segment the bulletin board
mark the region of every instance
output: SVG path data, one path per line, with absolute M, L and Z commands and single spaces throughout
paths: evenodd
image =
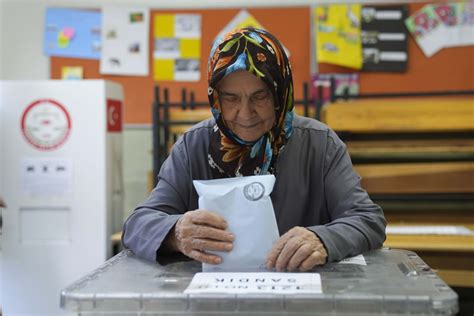
M 360 72 L 359 77 L 361 94 L 376 93 L 431 92 L 462 90 L 474 90 L 474 46 L 443 49 L 430 58 L 426 58 L 410 34 L 408 41 L 408 65 L 406 73 L 388 73 Z M 260 23 L 277 37 L 289 51 L 295 86 L 295 98 L 300 99 L 303 93 L 302 88 L 304 82 L 310 82 L 311 74 L 310 62 L 311 58 L 311 7 L 300 7 L 294 8 L 282 7 L 280 8 L 257 8 L 247 9 Z M 51 57 L 51 79 L 60 79 L 62 66 L 83 66 L 84 79 L 95 79 L 102 78 L 120 83 L 124 87 L 125 97 L 125 112 L 124 116 L 126 124 L 151 124 L 151 111 L 154 83 L 151 71 L 147 77 L 100 75 L 99 70 L 99 60 L 93 60 Z M 206 79 L 207 59 L 214 38 L 241 9 L 218 9 L 196 10 L 151 10 L 150 29 L 153 30 L 153 15 L 157 13 L 187 13 L 202 14 L 201 61 L 201 80 L 197 82 L 157 82 L 160 87 L 169 88 L 171 100 L 177 102 L 181 101 L 181 91 L 183 87 L 194 92 L 197 101 L 207 101 L 207 84 Z M 351 69 L 325 64 L 318 64 L 318 73 L 351 73 Z M 420 9 L 424 3 L 409 4 L 409 13 Z M 149 64 L 152 65 L 153 45 L 150 45 Z M 151 30 L 149 42 L 153 44 L 153 35 Z
M 428 92 L 438 92 L 468 90 L 474 90 L 474 46 L 456 47 L 442 49 L 430 58 L 425 57 L 425 56 L 411 35 L 408 33 L 408 62 L 407 71 L 403 73 L 386 73 L 360 72 L 359 76 L 360 94 L 385 93 L 405 93 Z M 318 64 L 319 73 L 353 73 L 352 69 L 326 64 Z M 426 3 L 409 4 L 409 15 L 423 7 Z
M 293 70 L 296 97 L 302 96 L 302 83 L 310 81 L 310 52 L 309 48 L 310 28 L 310 10 L 307 6 L 300 8 L 261 8 L 247 9 L 247 11 L 255 17 L 261 25 L 267 29 L 279 39 L 290 52 L 290 60 Z M 124 87 L 125 99 L 125 109 L 124 118 L 126 124 L 150 124 L 152 116 L 151 111 L 151 106 L 153 99 L 153 88 L 155 84 L 151 73 L 146 77 L 117 76 L 103 75 L 99 74 L 99 60 L 92 60 L 51 57 L 51 78 L 56 79 L 61 79 L 61 67 L 66 66 L 83 66 L 84 79 L 93 79 L 102 78 L 120 83 Z M 150 22 L 150 43 L 153 43 L 153 14 L 158 13 L 190 13 L 202 15 L 201 62 L 200 66 L 202 79 L 198 82 L 171 82 L 163 81 L 157 82 L 160 87 L 169 88 L 171 100 L 178 103 L 181 99 L 181 89 L 184 87 L 194 92 L 197 101 L 207 102 L 207 61 L 214 38 L 234 17 L 241 9 L 228 9 L 196 10 L 151 10 Z M 153 45 L 150 45 L 149 64 L 153 66 L 152 56 Z

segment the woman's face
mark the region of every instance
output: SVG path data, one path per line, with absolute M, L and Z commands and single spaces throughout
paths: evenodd
M 241 70 L 232 73 L 225 77 L 218 83 L 217 88 L 223 118 L 227 126 L 242 140 L 251 142 L 257 140 L 268 131 L 272 128 L 275 121 L 275 115 L 273 95 L 264 82 L 248 72 Z

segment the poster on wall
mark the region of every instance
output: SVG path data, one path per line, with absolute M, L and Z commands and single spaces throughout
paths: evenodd
M 414 37 L 418 45 L 424 53 L 426 57 L 430 57 L 443 48 L 446 37 L 446 29 L 443 25 L 439 17 L 436 13 L 433 6 L 429 5 L 426 5 L 405 20 L 406 27 Z
M 458 38 L 459 38 L 458 45 L 461 46 L 470 45 L 474 45 L 474 0 L 466 2 L 457 4 L 457 18 L 458 16 L 457 23 L 458 21 L 457 28 Z
M 361 26 L 361 5 L 344 5 L 326 5 L 313 8 L 314 24 L 315 27 L 316 59 L 318 63 L 327 63 L 357 69 L 362 69 L 362 63 Z
M 155 14 L 154 19 L 153 35 L 154 39 L 153 60 L 153 77 L 155 81 L 200 81 L 201 37 L 201 15 L 195 14 Z
M 442 24 L 446 29 L 446 33 L 447 37 L 443 46 L 448 47 L 456 46 L 460 41 L 459 35 L 462 35 L 458 31 L 457 25 L 461 23 L 458 23 L 458 8 L 461 9 L 461 6 L 458 7 L 458 3 L 446 3 L 438 5 L 432 7 L 439 18 Z
M 474 1 L 467 2 L 447 3 L 432 6 L 443 26 L 446 30 L 446 37 L 443 46 L 448 47 L 474 45 Z
M 442 49 L 457 46 L 461 46 L 474 45 L 474 0 L 462 2 L 448 3 L 433 5 L 429 4 L 424 6 L 409 17 L 405 21 L 406 26 L 415 39 L 419 47 L 427 57 L 431 57 L 437 52 Z
M 252 27 L 256 28 L 265 29 L 264 28 L 256 18 L 247 11 L 248 10 L 242 9 L 244 10 L 240 10 L 238 14 L 222 29 L 216 37 L 217 38 L 223 38 L 225 34 L 235 29 L 247 27 Z
M 83 67 L 79 66 L 65 66 L 61 67 L 61 79 L 64 80 L 79 80 L 83 79 Z
M 149 72 L 148 53 L 149 23 L 149 11 L 145 8 L 133 8 L 117 6 L 104 6 L 102 10 L 102 53 L 100 63 L 100 74 L 124 75 L 147 76 Z
M 312 76 L 311 97 L 322 105 L 334 100 L 341 98 L 344 99 L 359 95 L 359 75 L 356 73 L 343 74 L 337 73 L 328 73 L 326 74 L 316 74 Z
M 89 59 L 99 59 L 101 50 L 101 13 L 98 11 L 73 9 L 55 8 L 47 8 L 45 18 L 45 24 L 43 48 L 45 54 L 49 56 L 54 56 Z
M 262 29 L 267 30 L 254 16 L 247 11 L 248 10 L 242 9 L 244 10 L 240 10 L 238 14 L 221 30 L 215 38 L 214 41 L 220 41 L 220 39 L 223 39 L 225 34 L 233 30 L 241 28 L 250 27 Z M 283 48 L 288 58 L 290 57 L 290 51 L 282 44 Z
M 405 72 L 407 66 L 408 57 L 407 50 L 407 31 L 404 22 L 407 16 L 408 8 L 405 4 L 401 6 L 363 6 L 362 11 L 362 22 L 361 27 L 363 62 L 363 71 Z

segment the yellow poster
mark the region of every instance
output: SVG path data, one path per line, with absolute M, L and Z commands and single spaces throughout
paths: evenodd
M 66 80 L 79 80 L 83 79 L 83 67 L 77 66 L 63 66 L 61 69 L 61 79 Z
M 247 16 L 243 17 L 242 21 L 238 21 L 236 26 L 235 29 L 240 28 L 251 27 L 258 28 L 262 29 L 263 27 L 252 15 L 248 14 Z
M 154 39 L 153 66 L 153 76 L 155 81 L 200 81 L 200 75 L 201 39 L 201 16 L 196 14 L 155 14 L 154 19 L 153 35 Z
M 258 28 L 266 30 L 257 19 L 246 10 L 242 9 L 219 33 L 216 38 L 218 40 L 223 38 L 225 34 L 233 30 L 241 28 L 249 27 Z M 287 56 L 290 57 L 290 52 L 282 43 L 284 49 Z
M 317 61 L 320 63 L 328 63 L 356 69 L 361 69 L 363 60 L 362 54 L 361 33 L 361 5 L 344 5 L 334 5 L 318 6 L 313 9 L 315 30 L 316 54 Z

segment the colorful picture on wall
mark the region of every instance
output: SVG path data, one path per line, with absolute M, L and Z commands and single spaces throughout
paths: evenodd
M 54 8 L 48 8 L 46 12 L 43 49 L 45 54 L 49 56 L 55 56 L 90 59 L 99 59 L 101 51 L 101 14 L 99 11 L 74 9 Z
M 328 74 L 317 74 L 312 76 L 311 98 L 315 100 L 322 105 L 333 100 L 340 98 L 344 99 L 359 95 L 359 75 L 355 73 L 349 74 L 339 74 L 332 73 Z
M 405 20 L 406 27 L 414 37 L 418 45 L 426 56 L 430 57 L 443 48 L 447 35 L 446 30 L 439 17 L 436 13 L 433 6 L 427 5 L 420 10 L 416 12 Z
M 65 66 L 61 68 L 61 79 L 66 80 L 79 80 L 83 79 L 83 67 L 77 66 Z
M 154 38 L 153 61 L 153 78 L 157 81 L 200 81 L 201 37 L 201 15 L 195 14 L 155 14 L 154 19 L 153 34 Z
M 313 9 L 314 25 L 315 29 L 316 59 L 318 63 L 327 63 L 355 69 L 362 69 L 362 63 L 361 26 L 361 5 L 344 5 L 328 5 L 318 6 Z

